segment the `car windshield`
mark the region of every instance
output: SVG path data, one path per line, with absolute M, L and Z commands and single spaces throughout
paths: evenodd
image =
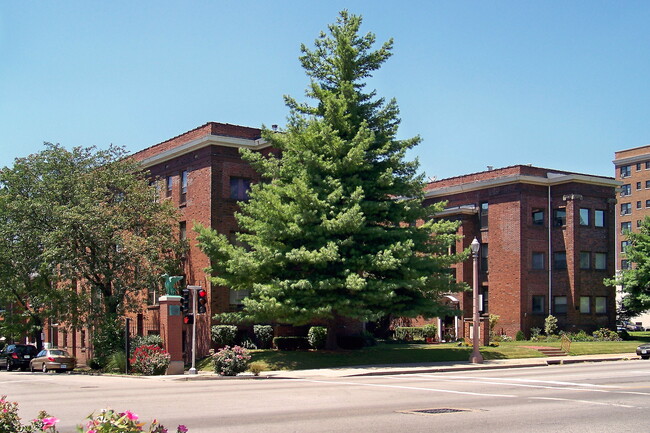
M 62 350 L 50 350 L 50 355 L 53 356 L 69 356 L 69 355 L 66 351 Z

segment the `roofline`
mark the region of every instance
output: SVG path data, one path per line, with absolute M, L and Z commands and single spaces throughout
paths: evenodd
M 639 149 L 645 147 L 649 147 L 649 152 L 644 154 L 632 156 L 624 158 L 611 160 L 617 168 L 624 165 L 632 164 L 649 160 L 650 154 L 650 146 L 646 145 L 635 149 Z M 636 150 L 634 149 L 628 149 L 631 150 Z
M 610 187 L 618 187 L 623 183 L 612 178 L 579 174 L 549 173 L 544 177 L 525 175 L 515 175 L 496 178 L 450 186 L 431 189 L 425 192 L 425 198 L 441 196 L 452 194 L 461 193 L 518 183 L 529 184 L 543 186 L 550 186 L 572 182 L 584 183 L 589 184 Z
M 245 148 L 256 150 L 262 149 L 270 146 L 272 144 L 262 138 L 256 139 L 249 139 L 211 134 L 195 139 L 140 161 L 142 168 L 149 168 L 153 166 L 170 160 L 184 154 L 188 153 L 210 146 L 214 145 L 226 147 Z

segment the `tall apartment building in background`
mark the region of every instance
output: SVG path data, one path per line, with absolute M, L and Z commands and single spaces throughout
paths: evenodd
M 426 188 L 426 202 L 447 201 L 446 209 L 438 217 L 460 221 L 459 233 L 463 236 L 456 249 L 466 249 L 475 237 L 481 244 L 479 266 L 480 274 L 481 313 L 500 315 L 495 332 L 514 337 L 520 329 L 528 336 L 532 327 L 544 329 L 544 320 L 550 313 L 557 317 L 560 329 L 575 331 L 582 329 L 590 331 L 603 327 L 613 327 L 615 323 L 615 289 L 603 285 L 603 278 L 612 276 L 615 270 L 613 250 L 615 238 L 616 182 L 613 178 L 587 175 L 520 165 L 430 182 Z M 453 294 L 466 319 L 472 316 L 471 292 Z M 472 261 L 456 265 L 457 280 L 472 284 Z M 451 322 L 446 319 L 441 326 L 450 326 Z
M 650 215 L 650 145 L 638 147 L 615 152 L 614 162 L 616 179 L 621 182 L 617 213 L 616 267 L 617 271 L 627 269 L 631 266 L 625 254 L 625 249 L 629 243 L 625 232 L 637 232 L 643 220 Z M 643 326 L 650 327 L 650 315 L 646 314 L 632 319 L 633 322 L 642 322 Z

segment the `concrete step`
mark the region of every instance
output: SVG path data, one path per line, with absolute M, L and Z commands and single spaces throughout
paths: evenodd
M 555 348 L 538 348 L 537 350 L 547 356 L 567 356 L 567 355 L 563 350 Z

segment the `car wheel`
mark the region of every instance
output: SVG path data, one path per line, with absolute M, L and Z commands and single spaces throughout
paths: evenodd
M 43 373 L 47 373 L 48 371 L 47 367 L 45 363 L 45 361 L 42 365 L 42 371 Z
M 645 360 L 650 359 L 650 355 L 645 355 L 641 356 L 641 358 Z
M 9 360 L 8 359 L 5 367 L 6 371 L 11 371 L 12 367 L 11 368 L 11 364 Z

